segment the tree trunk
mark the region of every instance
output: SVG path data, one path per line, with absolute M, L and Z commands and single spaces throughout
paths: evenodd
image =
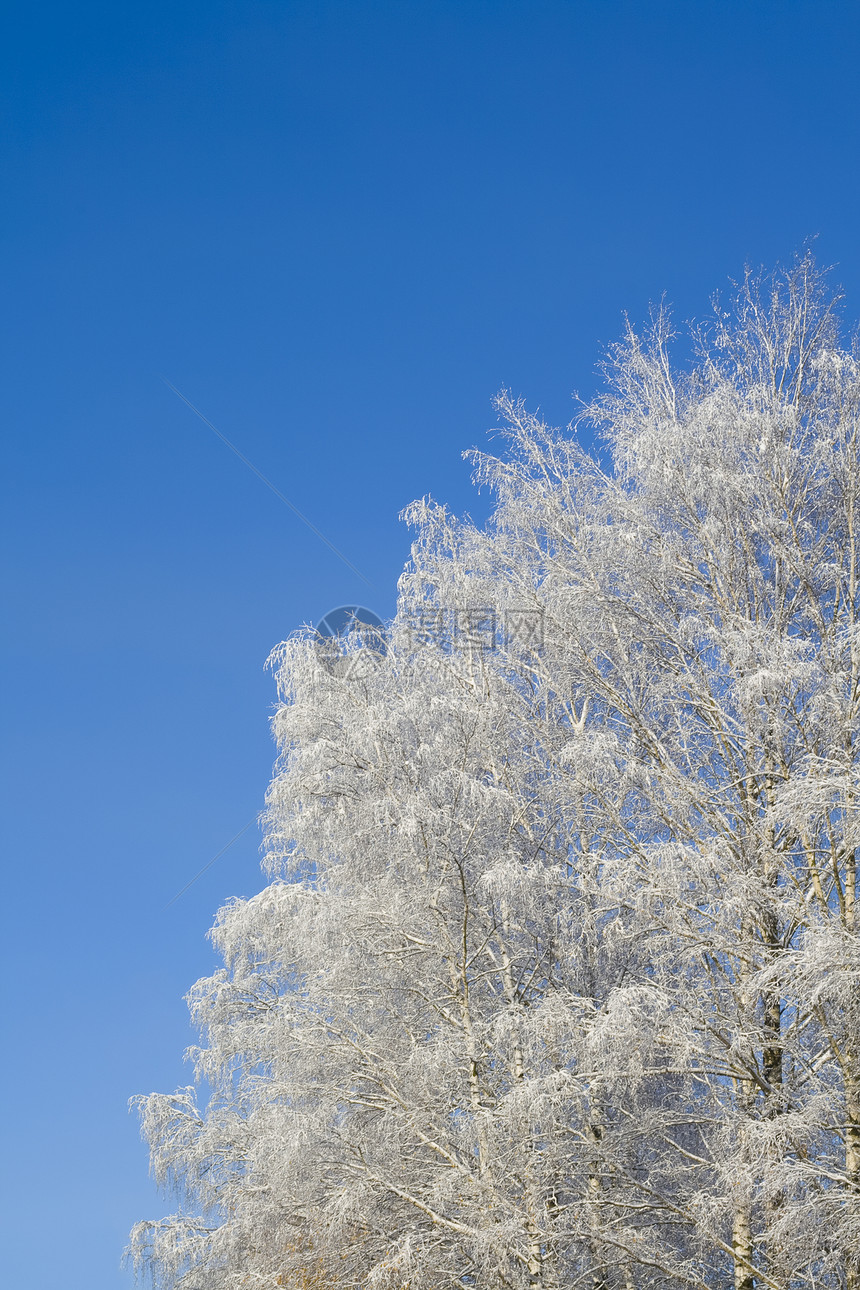
M 732 1243 L 734 1259 L 734 1290 L 755 1290 L 755 1278 L 751 1268 L 753 1253 L 753 1244 L 749 1202 L 745 1197 L 736 1204 L 733 1228 Z
M 594 1228 L 599 1225 L 602 1191 L 599 1163 L 599 1157 L 596 1151 L 592 1172 L 588 1179 L 587 1187 Z M 593 1264 L 591 1283 L 593 1290 L 609 1290 L 609 1282 L 599 1241 L 593 1236 L 590 1242 Z M 590 1135 L 598 1149 L 602 1138 L 602 1130 L 596 1123 L 589 1126 Z
M 848 1077 L 845 1086 L 846 1116 L 845 1156 L 845 1169 L 848 1180 L 849 1190 L 848 1203 L 857 1204 L 860 1200 L 860 1080 Z M 860 1252 L 850 1249 L 846 1254 L 846 1290 L 860 1290 Z

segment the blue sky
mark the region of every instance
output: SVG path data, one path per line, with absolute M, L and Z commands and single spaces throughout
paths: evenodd
M 682 320 L 707 310 L 710 294 L 752 263 L 790 258 L 811 235 L 859 313 L 857 64 L 860 9 L 850 3 L 407 0 L 43 4 L 6 8 L 2 31 L 3 497 L 4 964 L 4 1276 L 29 1290 L 104 1290 L 131 1284 L 118 1259 L 131 1222 L 163 1212 L 126 1098 L 189 1081 L 181 1053 L 192 1039 L 181 994 L 214 964 L 204 933 L 222 900 L 259 890 L 258 838 L 251 828 L 176 902 L 164 905 L 260 810 L 273 758 L 267 723 L 274 695 L 263 661 L 278 640 L 344 602 L 390 614 L 409 539 L 397 512 L 419 494 L 483 515 L 460 451 L 486 441 L 493 394 L 504 384 L 562 423 L 572 415 L 571 391 L 593 392 L 601 350 L 665 291 Z M 367 577 L 365 585 L 165 386 L 162 375 L 184 393 Z

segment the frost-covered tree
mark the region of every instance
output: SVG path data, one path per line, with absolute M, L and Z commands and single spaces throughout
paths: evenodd
M 603 464 L 506 397 L 498 401 L 510 447 L 503 457 L 474 456 L 478 480 L 496 492 L 493 520 L 482 530 L 427 502 L 409 508 L 417 536 L 386 646 L 339 668 L 305 634 L 272 655 L 282 701 L 274 721 L 280 756 L 266 808 L 268 888 L 222 909 L 212 934 L 226 965 L 188 996 L 203 1042 L 193 1056 L 209 1100 L 200 1108 L 193 1089 L 139 1099 L 156 1177 L 179 1193 L 179 1212 L 133 1232 L 133 1255 L 166 1288 L 225 1290 L 241 1287 L 515 1288 L 860 1287 L 860 982 L 855 869 L 858 829 L 860 366 L 839 340 L 834 300 L 809 256 L 769 278 L 747 274 L 733 303 L 694 335 L 695 359 L 682 374 L 669 361 L 669 321 L 658 311 L 643 337 L 629 331 L 610 357 L 607 392 L 585 411 L 608 445 Z

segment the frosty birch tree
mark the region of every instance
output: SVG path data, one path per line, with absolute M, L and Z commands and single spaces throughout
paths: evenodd
M 273 655 L 282 701 L 274 725 L 281 754 L 266 812 L 269 885 L 258 897 L 224 907 L 212 933 L 226 966 L 188 996 L 203 1041 L 194 1060 L 212 1095 L 201 1109 L 192 1089 L 139 1099 L 156 1175 L 181 1198 L 175 1215 L 134 1229 L 133 1254 L 168 1287 L 331 1286 L 426 1290 L 472 1285 L 484 1288 L 860 1287 L 860 1022 L 855 870 L 860 682 L 856 532 L 860 485 L 860 373 L 854 353 L 840 347 L 834 301 L 809 257 L 767 279 L 747 274 L 733 304 L 696 335 L 697 360 L 683 376 L 671 366 L 669 321 L 659 312 L 642 338 L 630 330 L 611 356 L 607 392 L 585 413 L 604 433 L 611 459 L 604 468 L 579 448 L 574 430 L 554 432 L 505 396 L 499 404 L 511 446 L 503 458 L 475 455 L 477 479 L 496 490 L 495 516 L 483 532 L 424 502 L 407 513 L 418 533 L 385 654 L 357 674 L 332 672 L 306 637 L 293 638 Z M 478 626 L 493 612 L 496 640 Z

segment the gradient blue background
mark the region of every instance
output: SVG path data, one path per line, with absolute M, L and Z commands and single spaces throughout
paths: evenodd
M 273 756 L 267 725 L 274 690 L 263 661 L 278 640 L 336 605 L 358 601 L 389 615 L 409 541 L 397 511 L 424 492 L 483 515 L 459 451 L 484 441 L 492 394 L 505 383 L 560 422 L 572 415 L 571 391 L 593 392 L 601 349 L 665 290 L 682 319 L 707 310 L 710 293 L 751 262 L 789 258 L 812 234 L 860 313 L 857 78 L 860 10 L 854 3 L 520 2 L 335 3 L 330 0 L 41 4 L 6 6 L 2 32 L 3 456 L 4 637 L 3 1124 L 3 1281 L 32 1290 L 101 1290 L 130 1284 L 118 1261 L 131 1222 L 166 1211 L 151 1182 L 128 1095 L 187 1082 L 185 989 L 214 962 L 204 934 L 221 900 L 259 889 L 258 839 L 252 829 L 171 907 L 163 906 L 260 808 Z M 368 576 L 362 585 L 160 381 L 166 375 Z

